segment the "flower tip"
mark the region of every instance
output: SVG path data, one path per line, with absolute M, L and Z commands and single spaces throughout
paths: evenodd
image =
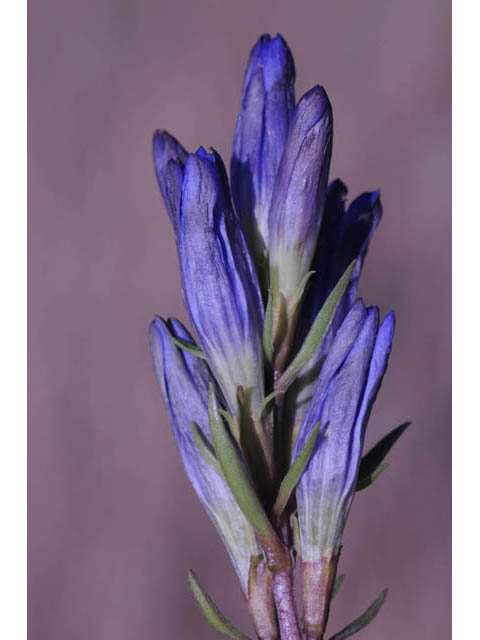
M 261 72 L 263 77 L 264 87 L 267 93 L 271 91 L 276 84 L 287 82 L 287 84 L 293 83 L 295 79 L 295 69 L 293 57 L 287 44 L 283 37 L 278 33 L 274 38 L 268 34 L 263 34 L 256 43 L 251 52 L 246 74 L 246 84 L 248 85 L 257 72 Z
M 170 316 L 167 320 L 166 325 L 170 333 L 173 337 L 178 338 L 184 341 L 189 343 L 194 344 L 194 341 L 190 333 L 180 320 Z
M 152 141 L 153 146 L 154 150 L 162 151 L 168 146 L 173 148 L 181 146 L 176 138 L 167 131 L 162 129 L 156 129 L 153 134 Z
M 385 317 L 382 322 L 382 327 L 384 326 L 385 328 L 392 337 L 394 332 L 396 322 L 396 318 L 394 310 L 391 310 Z
M 312 122 L 311 126 L 312 126 L 321 121 L 325 121 L 326 126 L 331 127 L 332 119 L 332 107 L 325 89 L 319 85 L 316 85 L 305 93 L 299 101 L 296 109 L 298 118 L 299 114 L 304 119 Z
M 150 330 L 159 329 L 164 326 L 166 325 L 165 321 L 160 316 L 156 315 L 152 320 L 150 324 Z
M 151 322 L 149 328 L 149 336 L 151 345 L 155 344 L 163 343 L 164 338 L 169 332 L 167 322 L 163 318 L 159 316 L 155 316 Z
M 379 309 L 377 306 L 373 305 L 367 308 L 367 318 L 373 318 L 372 322 L 374 322 L 378 327 L 379 315 Z
M 370 193 L 370 207 L 373 209 L 376 205 L 380 203 L 380 189 L 377 189 Z
M 360 311 L 364 312 L 366 311 L 366 307 L 364 301 L 360 296 L 354 303 L 349 311 L 349 315 L 351 312 L 352 314 L 357 313 Z
M 164 136 L 165 132 L 161 130 L 157 129 L 153 132 L 152 141 L 152 148 L 154 160 L 162 156 L 163 152 L 165 148 L 165 141 Z
M 207 161 L 214 165 L 222 164 L 221 158 L 219 154 L 213 147 L 209 147 L 208 152 L 203 146 L 199 146 L 197 150 L 193 155 L 197 158 Z
M 200 158 L 209 159 L 211 158 L 211 154 L 201 145 L 200 145 L 194 155 Z

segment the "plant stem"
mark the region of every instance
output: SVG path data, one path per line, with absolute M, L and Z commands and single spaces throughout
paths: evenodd
M 281 640 L 301 640 L 301 635 L 296 607 L 294 592 L 293 563 L 288 548 L 282 544 L 273 548 L 265 549 L 265 553 L 269 569 L 272 575 L 272 581 L 273 593 L 279 624 Z

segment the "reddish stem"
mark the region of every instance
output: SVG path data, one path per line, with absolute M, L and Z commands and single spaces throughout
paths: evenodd
M 288 548 L 280 543 L 273 548 L 264 549 L 269 569 L 272 575 L 272 581 L 273 593 L 277 614 L 280 631 L 281 640 L 301 640 L 302 638 L 299 625 L 294 593 L 293 564 Z

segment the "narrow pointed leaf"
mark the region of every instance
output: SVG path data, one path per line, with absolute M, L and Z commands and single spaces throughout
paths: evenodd
M 375 482 L 380 475 L 390 466 L 388 463 L 383 463 L 373 471 L 370 475 L 366 475 L 358 479 L 355 490 L 357 491 L 361 491 L 365 489 Z
M 206 357 L 202 350 L 193 344 L 181 339 L 174 336 L 170 334 L 170 339 L 175 345 L 193 355 L 198 357 L 202 359 L 206 359 Z
M 249 638 L 234 627 L 227 618 L 223 615 L 205 590 L 200 584 L 192 569 L 188 573 L 188 578 L 190 586 L 196 601 L 202 612 L 207 620 L 217 631 L 234 640 L 249 640 Z
M 207 463 L 215 469 L 220 476 L 222 474 L 220 466 L 212 450 L 210 445 L 201 431 L 195 422 L 191 421 L 190 424 L 195 444 L 199 452 Z
M 210 389 L 209 406 L 210 426 L 213 442 L 219 463 L 226 481 L 233 495 L 241 509 L 254 528 L 260 540 L 264 541 L 268 540 L 272 541 L 276 540 L 276 535 L 247 474 L 241 462 L 239 454 L 223 421 L 215 407 L 215 400 L 212 386 Z
M 218 412 L 221 416 L 225 418 L 232 434 L 237 443 L 240 445 L 240 431 L 239 427 L 238 422 L 232 415 L 223 409 L 219 409 Z
M 264 398 L 262 402 L 255 413 L 254 420 L 257 433 L 260 433 L 263 428 L 262 418 L 263 414 L 267 407 L 280 393 L 279 391 L 274 391 Z
M 314 447 L 318 436 L 320 424 L 318 422 L 313 429 L 304 446 L 290 468 L 282 481 L 273 510 L 276 518 L 280 517 L 287 504 L 289 499 L 310 459 Z
M 344 640 L 360 631 L 364 628 L 376 617 L 386 598 L 389 589 L 385 589 L 369 608 L 358 618 L 341 631 L 330 638 L 330 640 Z
M 277 391 L 273 391 L 273 392 L 266 396 L 259 406 L 257 410 L 257 415 L 258 419 L 261 419 L 263 413 L 266 409 L 269 403 L 275 399 L 279 394 L 281 392 Z
M 343 573 L 336 578 L 332 591 L 331 598 L 333 600 L 337 594 L 344 580 L 345 576 Z
M 394 429 L 378 442 L 367 454 L 363 456 L 360 465 L 357 484 L 357 490 L 360 490 L 368 486 L 379 476 L 381 472 L 385 470 L 385 466 L 380 470 L 381 464 L 394 444 L 411 424 L 411 422 L 405 422 Z M 374 479 L 368 480 L 373 477 Z
M 337 308 L 348 285 L 356 261 L 353 261 L 342 276 L 339 281 L 330 294 L 319 312 L 305 340 L 297 354 L 277 383 L 276 388 L 285 392 L 304 366 L 312 357 L 318 349 L 328 330 L 335 314 Z
M 302 301 L 307 287 L 310 282 L 311 278 L 315 275 L 316 272 L 312 270 L 312 271 L 307 272 L 293 298 L 291 306 L 292 312 L 293 313 L 296 311 Z

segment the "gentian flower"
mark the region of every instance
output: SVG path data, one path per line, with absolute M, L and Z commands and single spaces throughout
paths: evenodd
M 295 72 L 293 58 L 283 38 L 279 34 L 274 38 L 264 34 L 259 40 L 251 52 L 244 78 L 240 109 L 235 130 L 231 162 L 231 179 L 234 204 L 250 249 L 260 271 L 264 268 L 264 260 L 269 244 L 268 240 L 269 212 L 277 171 L 285 146 L 289 125 L 294 109 L 294 90 Z
M 174 434 L 186 473 L 196 493 L 218 531 L 226 547 L 238 576 L 244 593 L 247 595 L 250 560 L 252 556 L 257 556 L 261 551 L 256 541 L 254 531 L 235 501 L 220 471 L 213 451 L 208 418 L 208 388 L 212 378 L 204 361 L 175 346 L 171 339 L 171 335 L 194 345 L 191 335 L 178 320 L 172 319 L 168 323 L 157 317 L 152 323 L 150 329 L 150 345 L 155 373 L 167 407 Z M 192 422 L 196 425 L 210 460 L 200 452 L 195 441 Z
M 264 309 L 257 275 L 236 216 L 231 206 L 225 169 L 219 155 L 201 150 L 189 156 L 184 170 L 179 227 L 177 238 L 184 299 L 191 321 L 215 378 L 221 387 L 231 411 L 236 412 L 238 387 L 242 386 L 253 412 L 264 398 L 262 333 Z
M 296 108 L 290 125 L 284 153 L 281 160 L 276 178 L 269 216 L 269 253 L 271 280 L 278 283 L 278 289 L 282 292 L 288 303 L 296 293 L 310 267 L 315 251 L 326 195 L 332 144 L 333 126 L 331 105 L 323 88 L 316 86 L 301 98 Z
M 349 312 L 337 334 L 323 365 L 311 402 L 306 412 L 294 447 L 293 459 L 299 454 L 314 426 L 320 422 L 322 426 L 315 448 L 296 490 L 304 588 L 304 605 L 305 625 L 308 637 L 322 637 L 326 608 L 330 599 L 343 530 L 353 497 L 362 453 L 365 431 L 372 406 L 386 369 L 394 332 L 394 315 L 388 314 L 378 329 L 378 309 L 371 307 L 367 309 L 359 300 Z

